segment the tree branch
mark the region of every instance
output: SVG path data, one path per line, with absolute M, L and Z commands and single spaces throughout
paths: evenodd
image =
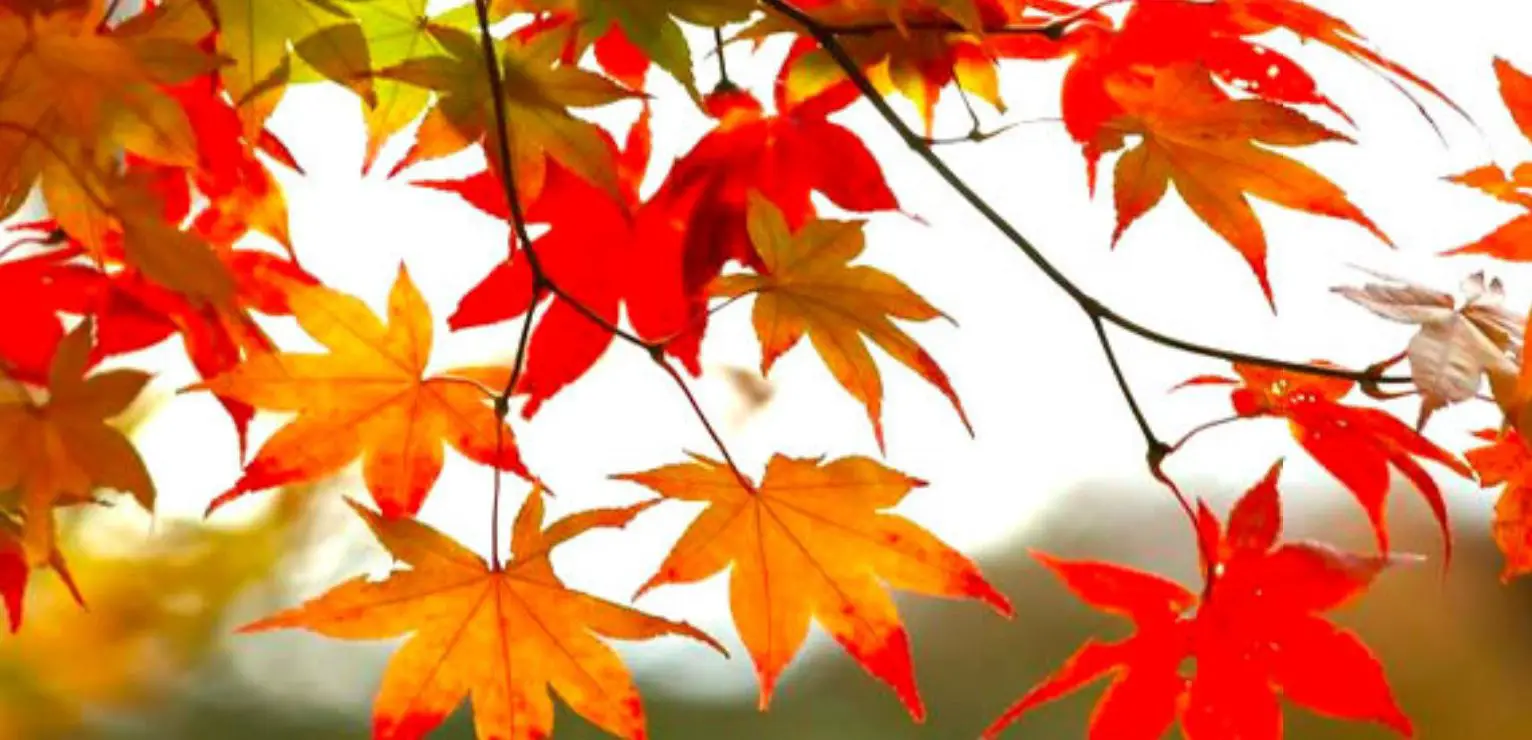
M 1163 470 L 1163 462 L 1173 449 L 1155 435 L 1128 383 L 1106 332 L 1107 323 L 1161 346 L 1204 357 L 1307 374 L 1353 380 L 1374 388 L 1383 383 L 1410 383 L 1411 378 L 1383 375 L 1385 364 L 1379 363 L 1361 371 L 1288 361 L 1205 345 L 1154 330 L 1110 308 L 1071 280 L 1034 245 L 945 163 L 929 143 L 900 118 L 836 36 L 847 29 L 825 25 L 787 0 L 760 0 L 762 5 L 792 20 L 820 45 L 876 111 L 918 157 L 1021 252 L 1062 291 L 1066 293 L 1091 320 L 1119 388 L 1145 441 L 1147 465 L 1152 476 L 1170 489 L 1196 531 L 1198 517 L 1185 496 Z
M 506 135 L 509 117 L 504 97 L 505 87 L 490 21 L 489 0 L 474 0 L 480 40 L 491 89 L 491 97 L 496 126 L 492 139 L 512 228 L 528 264 L 532 286 L 531 301 L 524 319 L 514 364 L 507 386 L 495 399 L 495 412 L 502 422 L 508 416 L 510 399 L 521 377 L 538 295 L 543 289 L 612 336 L 641 349 L 671 377 L 686 398 L 694 413 L 743 487 L 753 494 L 757 490 L 736 464 L 732 455 L 683 377 L 664 356 L 664 348 L 668 342 L 651 342 L 625 330 L 601 316 L 558 286 L 548 273 L 536 254 L 527 226 L 525 211 L 517 188 L 509 139 Z M 498 517 L 500 479 L 497 471 L 494 485 L 492 545 L 498 558 Z M 501 444 L 497 437 L 497 454 Z
M 930 145 L 899 117 L 839 41 L 832 30 L 786 0 L 759 0 L 763 5 L 794 21 L 819 43 L 884 120 L 900 137 L 940 178 L 1025 255 L 1029 260 L 1088 314 L 1159 345 L 1184 352 L 1234 363 L 1255 365 L 1318 376 L 1341 378 L 1376 384 L 1402 384 L 1412 382 L 1407 376 L 1380 376 L 1371 370 L 1357 370 L 1282 360 L 1201 344 L 1152 329 L 1116 311 L 1080 288 L 946 164 Z

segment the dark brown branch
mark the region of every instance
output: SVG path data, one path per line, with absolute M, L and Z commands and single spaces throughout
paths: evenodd
M 502 171 L 501 182 L 511 218 L 511 225 L 528 265 L 532 283 L 531 301 L 523 324 L 514 365 L 507 386 L 495 400 L 495 412 L 502 422 L 508 416 L 510 399 L 521 376 L 535 308 L 540 291 L 546 290 L 585 318 L 615 337 L 642 350 L 670 376 L 683 393 L 696 416 L 743 487 L 754 494 L 755 488 L 735 463 L 733 457 L 683 377 L 664 356 L 665 342 L 651 342 L 625 330 L 601 316 L 558 286 L 547 273 L 536 253 L 527 226 L 525 211 L 516 184 L 509 138 L 505 137 L 509 121 L 499 56 L 490 23 L 489 0 L 475 0 L 479 36 L 489 79 L 496 127 L 493 138 L 496 159 Z M 494 487 L 492 545 L 498 554 L 499 475 L 497 470 Z M 502 442 L 497 441 L 497 453 Z
M 1159 345 L 1184 352 L 1234 363 L 1249 364 L 1318 376 L 1342 378 L 1360 382 L 1399 384 L 1410 383 L 1411 379 L 1404 376 L 1379 376 L 1368 370 L 1357 370 L 1283 360 L 1205 345 L 1154 330 L 1116 311 L 1080 288 L 946 164 L 926 141 L 900 118 L 840 42 L 833 31 L 785 0 L 760 0 L 763 5 L 794 21 L 820 44 L 890 127 L 940 178 L 1025 255 L 1029 260 L 1088 314 Z
M 1108 323 L 1156 344 L 1188 353 L 1235 363 L 1256 365 L 1305 374 L 1349 379 L 1374 388 L 1383 383 L 1410 383 L 1411 378 L 1382 375 L 1387 366 L 1383 362 L 1361 371 L 1286 361 L 1200 344 L 1151 329 L 1109 307 L 1075 283 L 944 162 L 929 143 L 901 119 L 836 37 L 845 29 L 825 26 L 786 0 L 761 0 L 762 4 L 795 22 L 824 49 L 882 118 L 929 167 L 1078 305 L 1091 321 L 1118 386 L 1146 443 L 1146 463 L 1152 476 L 1170 489 L 1195 531 L 1199 531 L 1197 515 L 1187 498 L 1163 470 L 1164 459 L 1175 449 L 1156 437 L 1124 374 L 1105 328 Z M 1205 562 L 1211 562 L 1210 553 L 1203 553 Z M 1199 549 L 1205 546 L 1199 533 Z

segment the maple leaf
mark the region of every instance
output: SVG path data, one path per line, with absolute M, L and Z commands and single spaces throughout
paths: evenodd
M 1104 80 L 1139 66 L 1162 70 L 1191 62 L 1204 68 L 1221 82 L 1254 97 L 1282 104 L 1325 106 L 1349 121 L 1349 115 L 1320 91 L 1313 76 L 1289 56 L 1254 38 L 1269 37 L 1273 31 L 1285 29 L 1302 40 L 1321 43 L 1378 72 L 1402 93 L 1409 94 L 1404 82 L 1428 93 L 1460 113 L 1462 109 L 1428 81 L 1370 47 L 1364 37 L 1346 22 L 1296 0 L 1232 0 L 1225 2 L 1134 3 L 1118 27 L 1113 28 L 1107 16 L 1097 13 L 1079 16 L 1080 24 L 1064 31 L 1061 43 L 1078 57 L 1064 81 L 1063 98 L 1066 128 L 1086 147 L 1088 159 L 1098 155 L 1100 129 L 1117 114 L 1117 105 L 1103 89 Z M 1036 58 L 1037 50 L 1029 43 L 1018 50 L 1024 58 Z M 1411 102 L 1425 115 L 1424 107 L 1411 96 Z
M 7 320 L 0 326 L 0 370 L 12 379 L 45 385 L 49 366 L 65 333 L 56 311 L 52 307 L 52 283 L 48 278 L 55 268 L 58 260 L 55 253 L 45 253 L 36 256 L 0 262 L 0 294 L 10 298 Z
M 56 506 L 89 501 L 96 488 L 107 488 L 129 493 L 146 510 L 153 511 L 156 488 L 130 439 L 106 422 L 124 411 L 136 400 L 151 377 L 137 370 L 116 370 L 85 377 L 92 341 L 92 324 L 84 321 L 59 343 L 49 372 L 47 401 L 35 402 L 27 392 L 0 391 L 0 450 L 0 490 L 18 490 L 22 520 L 22 544 L 31 565 L 48 564 L 54 550 L 53 510 Z
M 1172 183 L 1189 208 L 1242 255 L 1255 275 L 1268 302 L 1274 300 L 1265 265 L 1267 245 L 1263 229 L 1248 200 L 1251 195 L 1297 210 L 1355 222 L 1387 243 L 1389 238 L 1347 198 L 1341 189 L 1305 165 L 1257 144 L 1292 147 L 1346 139 L 1294 110 L 1260 99 L 1234 100 L 1218 88 L 1205 70 L 1189 64 L 1139 74 L 1115 76 L 1106 83 L 1107 92 L 1121 105 L 1121 115 L 1110 124 L 1113 138 L 1135 133 L 1143 138 L 1116 161 L 1114 187 L 1117 221 L 1113 236 L 1114 244 L 1130 226 L 1160 202 Z
M 641 484 L 669 499 L 710 504 L 681 537 L 656 574 L 643 585 L 638 594 L 666 584 L 694 583 L 731 567 L 730 602 L 736 627 L 755 664 L 760 686 L 760 707 L 766 709 L 781 673 L 801 648 L 814 618 L 871 674 L 891 686 L 914 718 L 922 719 L 925 711 L 914 678 L 908 637 L 884 586 L 931 595 L 975 599 L 1010 617 L 1009 601 L 986 582 L 974 564 L 907 519 L 884 512 L 924 483 L 861 456 L 830 461 L 775 456 L 769 461 L 761 485 L 754 487 L 723 463 L 695 455 L 693 461 L 615 477 Z
M 653 267 L 638 260 L 633 248 L 637 187 L 649 155 L 650 132 L 646 116 L 630 131 L 627 145 L 620 152 L 604 131 L 602 136 L 621 172 L 619 199 L 614 199 L 556 162 L 549 165 L 545 187 L 537 199 L 526 204 L 525 217 L 529 224 L 548 224 L 552 228 L 532 243 L 541 267 L 562 292 L 580 304 L 579 309 L 564 298 L 546 293 L 533 296 L 531 268 L 523 250 L 514 251 L 463 297 L 447 324 L 455 330 L 496 323 L 521 316 L 545 300 L 548 305 L 529 341 L 527 358 L 515 392 L 526 397 L 521 414 L 530 419 L 546 401 L 585 374 L 613 342 L 613 334 L 590 318 L 586 311 L 615 326 L 619 321 L 619 303 L 625 300 L 631 305 L 650 299 L 655 281 L 649 279 Z M 511 218 L 502 182 L 488 169 L 463 180 L 422 181 L 415 184 L 454 193 L 486 213 L 506 222 Z
M 217 21 L 217 50 L 231 62 L 221 68 L 221 79 L 235 102 L 247 137 L 254 141 L 281 100 L 289 83 L 302 80 L 307 70 L 352 89 L 371 104 L 376 104 L 370 73 L 373 68 L 365 34 L 344 5 L 334 0 L 197 0 L 208 7 Z M 294 56 L 307 67 L 295 71 Z M 375 5 L 385 5 L 393 0 L 378 0 Z
M 1532 261 L 1532 219 L 1532 196 L 1527 193 L 1532 187 L 1532 163 L 1525 162 L 1515 166 L 1509 175 L 1497 165 L 1486 165 L 1449 177 L 1449 181 L 1479 190 L 1504 202 L 1523 207 L 1528 213 L 1520 215 L 1472 243 L 1446 252 L 1450 255 L 1481 254 L 1509 261 Z M 1496 57 L 1493 63 L 1503 101 L 1524 138 L 1532 141 L 1532 77 L 1517 69 L 1503 58 Z
M 1000 92 L 996 64 L 1002 58 L 1051 59 L 1064 57 L 1075 49 L 1073 31 L 1080 22 L 1110 23 L 1101 12 L 1054 0 L 1018 3 L 1010 0 L 958 0 L 954 2 L 907 2 L 879 0 L 813 0 L 794 4 L 828 28 L 839 29 L 838 44 L 882 94 L 897 93 L 911 102 L 919 113 L 928 139 L 933 132 L 935 108 L 944 90 L 955 84 L 966 105 L 971 94 L 1003 113 L 1007 109 Z M 782 32 L 799 34 L 779 72 L 777 81 L 791 106 L 813 105 L 836 111 L 861 97 L 839 64 L 792 20 L 771 12 L 737 34 L 735 38 L 757 40 Z M 1042 31 L 1057 22 L 1059 31 Z
M 1425 499 L 1441 529 L 1447 561 L 1451 559 L 1452 543 L 1446 504 L 1439 487 L 1416 458 L 1433 461 L 1466 478 L 1472 471 L 1461 461 L 1384 410 L 1340 404 L 1356 385 L 1351 380 L 1283 371 L 1258 366 L 1234 364 L 1236 378 L 1204 376 L 1188 381 L 1188 385 L 1237 385 L 1230 398 L 1240 418 L 1276 417 L 1287 421 L 1294 439 L 1357 498 L 1370 520 L 1381 552 L 1390 552 L 1386 513 L 1390 466 L 1398 470 Z
M 1432 413 L 1444 406 L 1476 397 L 1485 374 L 1515 377 L 1523 340 L 1523 320 L 1503 307 L 1504 289 L 1498 278 L 1486 284 L 1483 273 L 1476 273 L 1462 282 L 1463 304 L 1456 304 L 1452 295 L 1382 275 L 1377 276 L 1391 282 L 1370 284 L 1360 288 L 1340 287 L 1333 290 L 1386 319 L 1422 327 L 1409 344 L 1407 352 L 1415 385 L 1424 396 L 1416 429 L 1422 428 Z
M 491 8 L 501 15 L 512 10 L 559 13 L 578 22 L 574 57 L 597 40 L 618 33 L 629 43 L 682 84 L 694 97 L 698 96 L 692 68 L 692 52 L 678 21 L 694 25 L 714 28 L 747 19 L 756 8 L 755 0 L 648 0 L 642 3 L 610 2 L 606 0 L 493 0 Z
M 596 637 L 642 641 L 668 635 L 686 636 L 723 651 L 714 640 L 695 628 L 568 589 L 557 577 L 549 561 L 550 550 L 594 528 L 620 528 L 655 501 L 620 509 L 590 510 L 556 521 L 544 529 L 541 490 L 531 491 L 516 520 L 511 548 L 514 557 L 502 567 L 489 564 L 445 536 L 413 520 L 383 518 L 352 502 L 353 507 L 392 556 L 410 568 L 392 572 L 381 582 L 359 576 L 302 606 L 243 627 L 244 633 L 297 627 L 340 639 L 379 640 L 411 635 L 387 666 L 374 707 L 375 738 L 419 738 L 437 727 L 466 697 L 471 697 L 477 738 L 481 740 L 529 740 L 551 737 L 554 714 L 549 687 L 580 715 L 613 735 L 634 740 L 645 737 L 645 719 L 638 691 L 616 653 Z
M 314 279 L 290 261 L 262 251 L 217 247 L 217 257 L 233 286 L 231 299 L 216 305 L 188 297 L 155 282 L 130 265 L 118 265 L 126 259 L 118 239 L 108 241 L 105 264 L 81 264 L 77 259 L 87 250 L 66 237 L 61 249 L 22 260 L 0 263 L 0 288 L 14 281 L 19 295 L 28 299 L 21 321 L 0 327 L 0 362 L 18 379 L 45 386 L 48 362 L 62 332 L 61 314 L 92 318 L 97 335 L 89 358 L 92 366 L 101 360 L 154 346 L 179 333 L 187 356 L 204 379 L 231 369 L 246 354 L 270 352 L 275 348 L 250 315 L 250 310 L 272 315 L 289 315 L 286 294 L 295 286 L 314 284 Z M 191 201 L 184 171 L 157 169 L 156 186 L 181 193 L 166 198 L 177 202 L 166 206 L 162 221 L 174 223 L 186 220 Z M 246 431 L 254 410 L 229 398 L 219 398 L 235 423 L 243 456 Z M 48 220 L 16 227 L 49 231 L 59 227 Z
M 607 78 L 572 65 L 559 64 L 560 40 L 551 34 L 515 35 L 498 42 L 506 129 L 498 131 L 492 84 L 479 42 L 471 35 L 448 28 L 435 28 L 433 36 L 448 53 L 415 57 L 378 72 L 380 76 L 437 92 L 436 100 L 421 122 L 414 145 L 394 170 L 394 174 L 417 162 L 444 157 L 481 143 L 492 167 L 499 167 L 498 143 L 503 135 L 509 145 L 519 196 L 531 201 L 541 194 L 549 158 L 611 193 L 617 190 L 617 176 L 598 126 L 571 115 L 569 107 L 598 107 L 637 95 Z
M 23 622 L 25 598 L 35 560 L 29 556 L 23 537 L 21 525 L 8 516 L 0 516 L 0 599 L 4 604 L 12 634 L 18 632 Z M 53 546 L 46 560 L 47 566 L 55 571 L 77 605 L 84 606 L 84 601 L 68 565 L 57 546 Z
M 522 33 L 543 33 L 556 34 L 563 39 L 563 48 L 560 57 L 564 64 L 578 64 L 588 48 L 599 68 L 606 74 L 630 89 L 642 91 L 646 89 L 646 81 L 653 62 L 646 52 L 634 45 L 620 26 L 614 26 L 591 42 L 586 34 L 587 28 L 580 17 L 569 11 L 551 11 L 537 16 L 522 29 Z
M 1030 8 L 1027 4 L 1006 5 L 990 0 L 956 11 L 923 5 L 901 11 L 882 2 L 817 0 L 795 3 L 799 9 L 812 15 L 822 26 L 859 30 L 839 38 L 841 46 L 882 93 L 897 92 L 915 105 L 929 137 L 933 129 L 935 107 L 944 88 L 955 83 L 964 94 L 972 93 L 1002 112 L 1006 109 L 1000 96 L 994 59 L 981 37 L 972 30 L 934 28 L 946 20 L 952 23 L 960 17 L 975 19 L 974 26 L 995 27 L 1033 21 L 1019 17 Z M 789 103 L 795 105 L 850 85 L 843 69 L 810 38 L 800 36 L 777 78 Z M 781 32 L 800 32 L 798 24 L 777 14 L 770 14 L 739 33 L 738 38 L 759 39 Z M 856 99 L 855 94 L 839 95 L 835 107 L 843 106 Z
M 332 0 L 335 4 L 355 19 L 362 29 L 373 69 L 382 70 L 406 63 L 410 59 L 434 56 L 450 56 L 450 50 L 439 37 L 442 33 L 470 34 L 475 31 L 476 15 L 472 3 L 461 5 L 434 16 L 427 14 L 428 0 L 393 0 L 389 2 L 376 2 L 372 0 Z M 374 106 L 363 100 L 363 112 L 368 134 L 363 166 L 363 173 L 371 170 L 384 143 L 414 122 L 430 106 L 431 90 L 386 77 L 373 77 Z
M 838 382 L 867 409 L 879 446 L 883 447 L 881 375 L 863 340 L 870 340 L 940 390 L 952 403 L 966 427 L 972 431 L 960 401 L 944 371 L 929 354 L 890 319 L 926 321 L 945 316 L 895 277 L 872 267 L 849 265 L 865 248 L 861 222 L 812 220 L 794 234 L 780 210 L 757 192 L 750 195 L 748 225 L 752 243 L 766 270 L 757 275 L 723 275 L 714 284 L 713 295 L 733 299 L 755 294 L 753 322 L 762 350 L 761 373 L 766 376 L 778 358 L 801 340 L 805 333 Z
M 261 447 L 232 488 L 212 501 L 209 512 L 246 493 L 324 478 L 362 457 L 365 484 L 386 517 L 410 516 L 417 512 L 442 471 L 444 442 L 471 460 L 529 478 L 520 458 L 511 429 L 497 419 L 481 386 L 503 384 L 505 371 L 485 368 L 461 368 L 424 378 L 434 331 L 429 308 L 402 265 L 389 297 L 386 326 L 361 300 L 320 285 L 294 286 L 288 302 L 301 327 L 327 350 L 325 354 L 274 353 L 251 356 L 231 370 L 192 387 L 266 410 L 298 413 Z
M 1507 582 L 1516 577 L 1532 572 L 1532 451 L 1515 428 L 1503 430 L 1485 430 L 1474 433 L 1476 437 L 1489 444 L 1466 451 L 1465 458 L 1477 474 L 1483 487 L 1503 486 L 1495 509 L 1491 529 L 1494 540 L 1506 559 L 1501 579 Z
M 246 140 L 236 109 L 224 99 L 211 78 L 201 78 L 170 89 L 198 132 L 197 161 L 193 168 L 164 168 L 159 175 L 162 194 L 175 190 L 176 206 L 168 209 L 165 220 L 176 224 L 191 215 L 189 230 L 221 248 L 228 248 L 252 230 L 267 235 L 285 249 L 289 257 L 294 257 L 290 236 L 288 211 L 283 191 L 272 172 L 256 154 L 257 150 L 293 169 L 299 169 L 282 142 L 265 130 L 255 140 Z M 190 186 L 208 201 L 192 215 Z
M 6 73 L 0 80 L 0 174 L 0 217 L 11 215 L 39 179 L 47 209 L 71 234 L 93 248 L 99 248 L 104 235 L 112 231 L 113 205 L 105 184 L 120 151 L 162 163 L 188 166 L 195 163 L 195 133 L 179 104 L 161 88 L 209 71 L 215 60 L 196 46 L 211 27 L 191 0 L 182 0 L 154 7 L 111 29 L 103 29 L 98 7 L 61 7 L 53 11 L 8 5 L 0 9 L 0 49 L 17 50 L 7 57 Z
M 1057 670 L 1023 696 L 985 731 L 984 738 L 995 738 L 1027 712 L 1109 676 L 1109 687 L 1092 714 L 1088 737 L 1093 740 L 1158 739 L 1177 721 L 1189 740 L 1283 737 L 1279 696 L 1322 715 L 1383 725 L 1406 737 L 1413 733 L 1411 723 L 1398 707 L 1378 661 L 1356 635 L 1329 622 L 1321 615 L 1351 600 L 1367 588 L 1388 561 L 1343 553 L 1317 544 L 1278 544 L 1282 518 L 1276 484 L 1280 463 L 1235 506 L 1225 532 L 1205 505 L 1200 508 L 1201 538 L 1213 547 L 1204 553 L 1207 581 L 1201 598 L 1176 583 L 1154 575 L 1107 563 L 1070 561 L 1033 553 L 1075 596 L 1096 609 L 1131 619 L 1136 632 L 1120 642 L 1088 641 Z
M 778 115 L 765 115 L 757 99 L 739 91 L 712 94 L 704 101 L 719 123 L 670 169 L 664 182 L 639 212 L 639 246 L 657 279 L 651 289 L 653 298 L 631 308 L 630 320 L 641 336 L 670 339 L 666 349 L 695 373 L 699 371 L 698 352 L 707 324 L 706 297 L 709 286 L 731 259 L 759 270 L 764 266 L 752 246 L 747 227 L 748 195 L 757 190 L 782 211 L 790 228 L 799 228 L 816 214 L 810 195 L 817 191 L 842 209 L 864 213 L 895 210 L 900 207 L 873 155 L 855 134 L 825 117 L 829 112 L 816 106 L 795 107 L 784 100 L 778 88 Z

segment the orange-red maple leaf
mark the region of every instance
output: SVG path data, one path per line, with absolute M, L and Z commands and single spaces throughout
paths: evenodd
M 945 316 L 895 277 L 872 267 L 848 264 L 861 254 L 865 243 L 861 221 L 810 220 L 797 232 L 790 231 L 782 212 L 757 192 L 751 194 L 747 223 L 753 245 L 766 269 L 759 274 L 722 275 L 714 284 L 714 295 L 732 299 L 754 294 L 753 324 L 762 349 L 761 373 L 767 375 L 779 357 L 801 341 L 805 334 L 837 381 L 867 409 L 880 449 L 884 443 L 882 420 L 882 377 L 865 343 L 869 340 L 937 388 L 948 398 L 971 433 L 965 411 L 946 374 L 929 354 L 891 320 L 926 321 Z
M 27 389 L 0 377 L 0 451 L 0 489 L 19 492 L 23 545 L 31 565 L 45 564 L 53 557 L 54 529 L 53 511 L 57 506 L 90 501 L 96 488 L 105 488 L 130 493 L 145 510 L 153 511 L 155 485 L 131 441 L 107 422 L 125 411 L 137 398 L 150 379 L 148 374 L 134 370 L 114 370 L 86 377 L 92 342 L 92 324 L 84 321 L 60 342 L 50 368 L 46 400 L 37 401 Z
M 441 472 L 445 443 L 474 461 L 526 476 L 511 429 L 498 420 L 482 387 L 504 382 L 505 370 L 488 368 L 461 368 L 426 377 L 434 330 L 429 308 L 402 265 L 390 295 L 386 325 L 359 299 L 320 285 L 294 287 L 288 301 L 302 329 L 327 349 L 324 354 L 274 353 L 251 356 L 231 370 L 195 386 L 261 409 L 298 414 L 262 446 L 233 487 L 213 501 L 210 511 L 248 492 L 321 479 L 362 458 L 365 483 L 382 512 L 391 518 L 416 514 Z
M 1456 104 L 1428 81 L 1373 49 L 1357 30 L 1344 21 L 1297 0 L 1222 0 L 1215 2 L 1135 2 L 1120 24 L 1113 28 L 1104 15 L 1092 15 L 1064 33 L 1059 42 L 1078 57 L 1064 80 L 1062 99 L 1066 126 L 1092 159 L 1103 151 L 1099 145 L 1103 127 L 1120 114 L 1119 104 L 1105 91 L 1104 83 L 1113 76 L 1135 68 L 1164 69 L 1188 63 L 1199 65 L 1224 84 L 1253 97 L 1286 105 L 1320 105 L 1348 116 L 1320 90 L 1312 75 L 1293 59 L 1263 42 L 1275 31 L 1286 30 L 1301 40 L 1321 43 L 1384 75 L 1392 81 L 1412 84 L 1456 110 Z
M 1281 516 L 1276 481 L 1280 464 L 1243 497 L 1230 516 L 1226 533 L 1205 506 L 1201 508 L 1201 538 L 1211 546 L 1205 556 L 1207 579 L 1201 598 L 1171 580 L 1108 563 L 1069 561 L 1034 553 L 1078 598 L 1093 607 L 1132 620 L 1135 634 L 1118 642 L 1089 641 L 1060 668 L 1028 692 L 986 730 L 984 737 L 995 738 L 1027 712 L 1107 676 L 1110 686 L 1092 713 L 1088 737 L 1092 740 L 1159 740 L 1177 720 L 1189 740 L 1278 740 L 1284 735 L 1279 697 L 1321 714 L 1348 720 L 1377 722 L 1407 737 L 1414 731 L 1397 704 L 1378 661 L 1358 637 L 1321 616 L 1362 593 L 1388 561 L 1342 553 L 1317 544 L 1278 544 Z
M 535 489 L 527 498 L 515 523 L 510 563 L 493 566 L 444 535 L 411 519 L 385 519 L 358 505 L 351 504 L 390 554 L 409 569 L 395 570 L 382 582 L 360 576 L 297 608 L 261 620 L 241 629 L 244 633 L 296 627 L 343 640 L 380 640 L 409 636 L 385 670 L 373 710 L 374 737 L 384 740 L 416 740 L 433 731 L 466 698 L 471 698 L 478 740 L 542 740 L 552 736 L 554 712 L 550 689 L 581 716 L 614 735 L 631 740 L 645 738 L 645 718 L 638 690 L 616 653 L 597 637 L 640 641 L 673 634 L 692 638 L 723 651 L 710 637 L 687 624 L 670 621 L 569 589 L 555 575 L 549 557 L 555 547 L 597 527 L 622 527 L 654 501 L 625 508 L 583 511 L 543 527 L 542 493 Z
M 1293 437 L 1311 456 L 1352 492 L 1364 509 L 1374 529 L 1381 552 L 1390 551 L 1386 514 L 1390 466 L 1402 473 L 1426 501 L 1441 529 L 1446 556 L 1450 557 L 1452 542 L 1446 504 L 1438 486 L 1416 458 L 1433 461 L 1466 478 L 1473 474 L 1464 463 L 1387 412 L 1380 409 L 1345 405 L 1339 402 L 1355 388 L 1353 380 L 1296 373 L 1257 366 L 1235 364 L 1236 378 L 1205 376 L 1188 381 L 1188 385 L 1237 385 L 1231 396 L 1236 413 L 1243 418 L 1274 417 L 1287 420 Z
M 1502 431 L 1486 430 L 1476 432 L 1475 436 L 1488 444 L 1465 452 L 1465 458 L 1477 473 L 1483 487 L 1503 486 L 1495 508 L 1492 530 L 1493 538 L 1506 559 L 1502 577 L 1505 581 L 1532 572 L 1532 452 L 1515 428 Z
M 1520 215 L 1470 244 L 1451 250 L 1446 254 L 1483 254 L 1510 261 L 1532 261 L 1532 192 L 1532 162 L 1523 162 L 1512 169 L 1509 175 L 1497 165 L 1484 165 L 1450 177 L 1449 181 L 1479 190 L 1501 201 L 1526 208 L 1529 212 Z M 1494 68 L 1503 102 L 1524 138 L 1532 141 L 1532 77 L 1514 67 L 1509 61 L 1497 57 L 1494 61 Z
M 646 337 L 677 337 L 666 348 L 696 373 L 700 339 L 707 325 L 706 300 L 708 286 L 731 260 L 759 269 L 764 267 L 751 244 L 747 227 L 748 193 L 757 190 L 781 210 L 791 228 L 799 228 L 816 213 L 810 195 L 817 191 L 841 208 L 862 213 L 898 209 L 898 201 L 887 185 L 877 161 L 854 133 L 826 119 L 827 111 L 807 107 L 800 109 L 784 102 L 780 89 L 776 115 L 765 115 L 757 99 L 741 91 L 715 92 L 706 102 L 719 124 L 672 167 L 660 188 L 639 213 L 639 245 L 657 280 L 650 288 L 655 299 L 633 306 L 631 319 L 636 329 Z
M 1062 115 L 1068 132 L 1084 149 L 1090 183 L 1094 186 L 1098 159 L 1125 146 L 1125 136 L 1143 137 L 1116 166 L 1117 234 L 1162 200 L 1171 183 L 1195 214 L 1246 257 L 1271 302 L 1264 266 L 1265 236 L 1247 199 L 1252 196 L 1298 210 L 1351 221 L 1388 240 L 1336 185 L 1306 166 L 1267 148 L 1305 146 L 1344 138 L 1309 119 L 1292 106 L 1323 105 L 1346 118 L 1346 113 L 1320 92 L 1314 78 L 1295 61 L 1263 42 L 1269 32 L 1285 30 L 1304 40 L 1324 44 L 1381 74 L 1407 95 L 1411 86 L 1426 92 L 1458 111 L 1457 106 L 1427 81 L 1372 49 L 1358 32 L 1343 21 L 1295 0 L 1231 0 L 1216 2 L 1136 2 L 1117 26 L 1099 14 L 1082 18 L 1057 32 L 1057 43 L 1032 40 L 1006 55 L 1040 59 L 1067 53 L 1075 58 L 1061 85 Z
M 1105 89 L 1119 106 L 1119 115 L 1107 124 L 1108 137 L 1119 143 L 1123 135 L 1138 135 L 1142 139 L 1119 157 L 1114 170 L 1114 196 L 1117 215 L 1114 243 L 1135 222 L 1161 202 L 1172 184 L 1190 209 L 1243 256 L 1270 302 L 1273 296 L 1266 270 L 1267 237 L 1248 199 L 1253 196 L 1297 210 L 1352 221 L 1387 242 L 1387 236 L 1349 200 L 1341 189 L 1302 163 L 1270 150 L 1267 146 L 1306 146 L 1345 138 L 1292 109 L 1262 99 L 1231 99 L 1202 67 L 1184 64 L 1147 72 L 1137 71 L 1119 73 L 1107 79 Z
M 782 671 L 799 652 L 815 619 L 871 674 L 890 685 L 916 720 L 924 717 L 924 707 L 915 682 L 908 638 L 885 586 L 924 594 L 976 599 L 1009 617 L 1010 602 L 985 581 L 973 563 L 910 521 L 887 512 L 923 482 L 859 456 L 826 462 L 776 455 L 770 460 L 760 486 L 750 486 L 724 463 L 694 455 L 694 461 L 616 477 L 640 483 L 670 499 L 708 503 L 639 594 L 662 585 L 698 582 L 730 567 L 730 602 L 735 624 L 755 663 L 760 686 L 760 707 L 767 707 Z

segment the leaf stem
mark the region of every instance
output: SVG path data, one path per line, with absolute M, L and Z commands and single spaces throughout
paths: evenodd
M 717 59 L 719 78 L 716 89 L 723 90 L 730 90 L 736 88 L 730 77 L 727 62 L 724 53 L 724 41 L 721 28 L 713 28 L 713 35 L 715 48 L 714 52 Z

